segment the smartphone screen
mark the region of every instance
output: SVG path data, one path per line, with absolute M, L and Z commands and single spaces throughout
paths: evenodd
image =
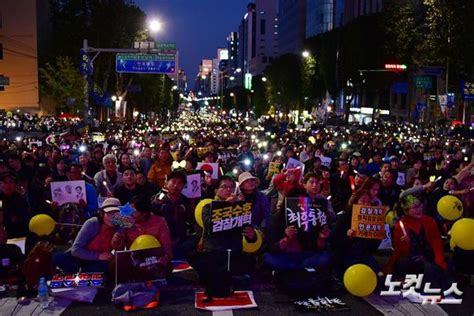
M 431 182 L 435 181 L 436 177 L 437 176 L 430 176 L 429 181 Z

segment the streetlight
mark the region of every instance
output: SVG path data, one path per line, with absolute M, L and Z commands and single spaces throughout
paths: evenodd
M 111 97 L 112 101 L 115 101 L 113 102 L 117 101 L 117 96 L 114 95 Z
M 237 73 L 239 73 L 243 70 L 241 68 L 237 68 L 235 71 Z
M 230 97 L 234 97 L 235 94 L 232 92 L 230 93 Z
M 306 50 L 302 52 L 302 55 L 304 58 L 308 58 L 310 56 L 310 52 Z
M 263 77 L 261 78 L 262 82 L 267 82 L 267 78 L 265 77 Z
M 148 24 L 150 31 L 153 33 L 159 32 L 162 28 L 162 24 L 159 20 L 155 19 L 151 20 L 150 20 Z

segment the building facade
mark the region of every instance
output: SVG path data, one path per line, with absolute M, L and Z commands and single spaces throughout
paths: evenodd
M 383 5 L 383 0 L 345 0 L 344 9 L 344 22 L 345 24 L 359 17 L 374 14 L 382 11 Z
M 9 78 L 10 82 L 8 86 L 5 86 L 4 91 L 0 91 L 0 108 L 9 111 L 15 109 L 21 109 L 26 111 L 39 112 L 38 53 L 37 16 L 36 0 L 0 0 L 0 74 Z
M 306 0 L 306 38 L 312 37 L 332 30 L 344 26 L 344 10 L 345 0 Z
M 263 73 L 267 66 L 279 55 L 278 46 L 278 38 L 279 34 L 278 27 L 278 0 L 258 0 L 254 3 L 250 3 L 247 7 L 247 11 L 244 15 L 239 27 L 237 47 L 238 47 L 237 53 L 237 66 L 233 72 L 228 74 L 236 79 L 229 85 L 243 85 L 245 88 L 250 89 L 252 77 Z M 230 60 L 229 68 L 235 67 L 235 64 Z M 232 58 L 232 51 L 229 56 Z
M 303 50 L 303 46 L 305 38 L 306 28 L 306 0 L 279 0 L 278 29 L 278 43 L 279 55 L 291 53 L 300 54 Z

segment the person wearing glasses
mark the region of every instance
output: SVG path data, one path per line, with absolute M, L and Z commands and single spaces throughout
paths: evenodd
M 202 216 L 204 225 L 203 229 L 203 233 L 196 252 L 189 259 L 189 263 L 199 273 L 200 282 L 206 289 L 207 298 L 210 300 L 214 297 L 227 297 L 230 293 L 231 277 L 235 275 L 242 275 L 247 274 L 252 271 L 255 264 L 254 258 L 243 254 L 243 237 L 249 242 L 254 242 L 256 237 L 254 228 L 248 226 L 241 230 L 231 230 L 219 233 L 211 233 L 212 229 L 212 224 L 211 220 L 212 214 L 211 203 L 203 207 Z M 228 176 L 224 176 L 219 179 L 215 193 L 216 195 L 216 201 L 224 201 L 232 203 L 237 202 L 236 189 L 236 184 L 233 178 Z

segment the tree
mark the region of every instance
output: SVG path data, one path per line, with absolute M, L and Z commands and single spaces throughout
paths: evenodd
M 266 87 L 267 85 L 266 96 L 271 105 L 280 105 L 283 111 L 287 111 L 297 109 L 301 109 L 303 104 L 302 69 L 301 57 L 299 55 L 291 54 L 286 54 L 274 60 L 272 64 L 265 69 L 265 77 L 267 78 Z
M 269 107 L 268 101 L 266 95 L 266 87 L 265 82 L 261 79 L 264 78 L 261 74 L 252 78 L 252 87 L 253 91 L 252 96 L 252 105 L 257 116 L 260 116 L 267 112 Z
M 147 36 L 143 31 L 145 23 L 145 13 L 131 1 L 123 0 L 51 0 L 50 4 L 54 38 L 52 56 L 68 56 L 73 60 L 79 60 L 79 51 L 83 44 L 83 39 L 88 39 L 90 47 L 107 48 L 131 48 L 134 41 Z M 108 91 L 112 94 L 125 96 L 127 87 L 131 82 L 132 75 L 127 74 L 115 75 L 115 54 L 102 53 L 94 60 L 94 72 L 93 79 L 104 91 Z
M 50 95 L 57 103 L 61 107 L 74 112 L 81 108 L 84 98 L 84 89 L 85 83 L 84 79 L 79 72 L 76 65 L 72 61 L 70 57 L 58 56 L 53 63 L 48 63 L 43 67 L 39 69 L 41 80 L 41 92 Z

